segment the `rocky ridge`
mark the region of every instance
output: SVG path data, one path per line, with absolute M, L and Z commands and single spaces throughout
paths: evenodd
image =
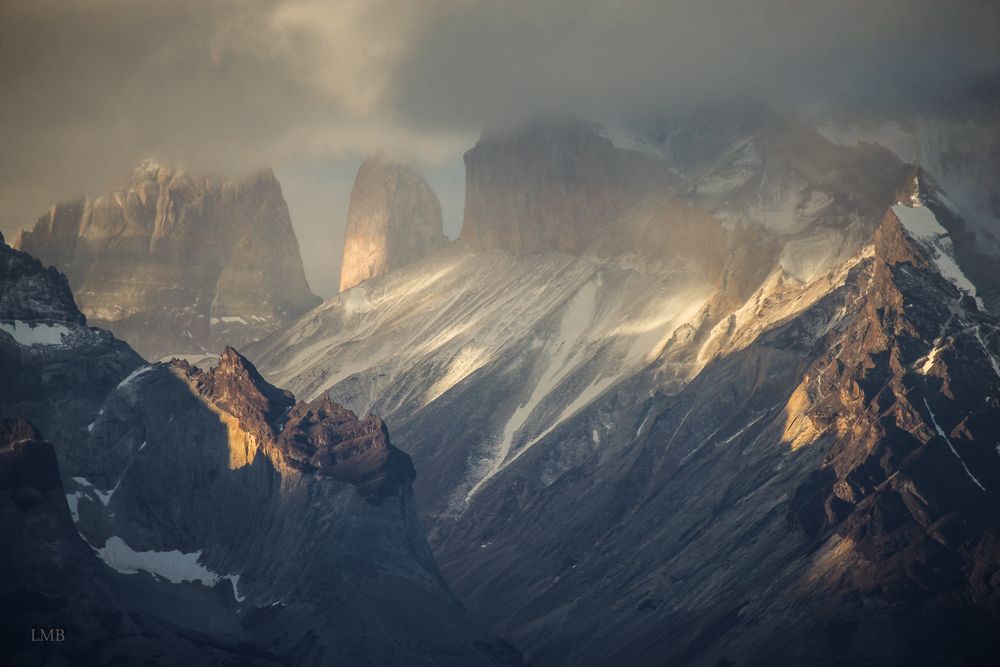
M 540 664 L 845 664 L 868 660 L 883 664 L 976 664 L 996 650 L 998 563 L 996 506 L 1000 477 L 998 438 L 1000 327 L 975 302 L 937 272 L 926 252 L 910 239 L 892 214 L 887 215 L 871 255 L 848 270 L 843 285 L 740 349 L 713 360 L 678 393 L 660 394 L 655 376 L 639 376 L 560 427 L 508 468 L 505 477 L 482 487 L 466 512 L 435 535 L 438 558 L 458 590 Z M 637 410 L 627 405 L 627 397 L 651 392 L 651 398 Z M 543 620 L 555 605 L 564 610 L 558 623 Z M 515 548 L 524 567 L 505 565 Z M 546 527 L 567 522 L 567 529 L 554 536 Z
M 352 412 L 324 397 L 308 403 L 296 401 L 291 393 L 268 384 L 247 359 L 228 346 L 219 358 L 219 363 L 207 370 L 199 369 L 182 360 L 171 361 L 171 370 L 183 378 L 221 414 L 236 420 L 235 428 L 230 428 L 230 447 L 235 439 L 245 445 L 239 450 L 230 452 L 231 465 L 251 464 L 260 450 L 278 470 L 311 473 L 352 484 L 368 499 L 375 501 L 385 498 L 412 481 L 416 474 L 408 457 L 390 444 L 388 431 L 383 421 L 373 415 L 360 419 Z

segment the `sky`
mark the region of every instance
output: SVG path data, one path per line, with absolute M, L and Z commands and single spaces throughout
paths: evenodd
M 441 197 L 447 234 L 456 236 L 461 223 L 464 177 L 461 157 L 485 127 L 515 123 L 537 115 L 570 114 L 596 119 L 647 113 L 682 113 L 707 105 L 757 100 L 771 104 L 859 104 L 889 113 L 939 102 L 1000 71 L 1000 3 L 990 0 L 813 0 L 283 0 L 147 1 L 125 0 L 0 0 L 0 230 L 11 237 L 57 202 L 101 193 L 117 186 L 139 161 L 151 157 L 202 173 L 235 175 L 270 165 L 283 185 L 313 290 L 326 297 L 335 291 L 348 196 L 355 169 L 367 154 L 380 151 L 414 162 Z

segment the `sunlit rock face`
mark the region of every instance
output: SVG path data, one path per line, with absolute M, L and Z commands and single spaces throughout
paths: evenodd
M 217 351 L 225 344 L 243 344 L 260 338 L 319 302 L 306 283 L 298 246 L 279 183 L 269 169 L 229 181 L 199 179 L 184 172 L 148 162 L 140 165 L 121 189 L 97 198 L 58 205 L 18 238 L 14 245 L 66 273 L 79 306 L 92 324 L 108 328 L 149 359 L 169 354 Z
M 374 156 L 367 159 L 360 167 L 351 194 L 341 268 L 340 290 L 344 291 L 363 281 L 402 267 L 424 257 L 448 242 L 443 233 L 441 207 L 436 195 L 420 174 L 408 165 L 382 157 Z

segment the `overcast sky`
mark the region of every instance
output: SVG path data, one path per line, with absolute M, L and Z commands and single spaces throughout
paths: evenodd
M 199 171 L 233 174 L 272 165 L 284 188 L 314 291 L 328 296 L 335 288 L 348 194 L 356 167 L 367 153 L 380 149 L 416 161 L 440 194 L 450 235 L 460 225 L 463 181 L 461 157 L 485 125 L 513 122 L 530 115 L 570 112 L 593 118 L 653 111 L 668 113 L 708 103 L 755 98 L 774 104 L 848 101 L 885 108 L 912 107 L 945 98 L 1000 69 L 1000 4 L 994 0 L 830 0 L 658 1 L 636 0 L 328 0 L 153 2 L 133 0 L 0 0 L 0 229 L 9 235 L 30 224 L 53 202 L 104 191 L 121 181 L 139 159 L 154 157 Z

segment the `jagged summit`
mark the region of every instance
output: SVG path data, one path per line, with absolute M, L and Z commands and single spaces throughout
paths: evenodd
M 324 396 L 309 402 L 297 402 L 291 392 L 275 387 L 264 379 L 249 360 L 230 346 L 219 356 L 219 363 L 203 371 L 182 360 L 171 360 L 169 367 L 187 381 L 195 391 L 219 411 L 224 420 L 234 420 L 229 429 L 231 465 L 239 466 L 251 464 L 259 452 L 267 456 L 278 470 L 289 470 L 318 475 L 353 484 L 366 499 L 377 502 L 391 495 L 415 478 L 415 472 L 408 456 L 392 445 L 384 421 L 372 415 L 362 418 Z
M 250 361 L 231 347 L 227 346 L 220 356 L 218 364 L 204 372 L 198 372 L 193 367 L 189 367 L 196 378 L 199 392 L 220 403 L 227 404 L 229 409 L 258 414 L 268 423 L 276 424 L 279 419 L 284 416 L 295 402 L 293 394 L 289 391 L 276 388 L 264 379 Z
M 361 282 L 407 265 L 426 256 L 447 243 L 443 230 L 441 207 L 436 195 L 420 174 L 410 165 L 382 156 L 372 156 L 365 160 L 359 169 L 352 189 L 343 249 L 340 286 L 341 292 Z
M 173 353 L 213 352 L 226 343 L 243 344 L 261 337 L 320 302 L 307 286 L 297 243 L 279 183 L 268 168 L 228 181 L 192 177 L 183 171 L 148 160 L 139 165 L 121 188 L 99 197 L 55 206 L 28 231 L 22 232 L 14 245 L 65 272 L 82 310 L 95 325 L 106 327 L 135 346 L 145 357 L 153 359 Z

